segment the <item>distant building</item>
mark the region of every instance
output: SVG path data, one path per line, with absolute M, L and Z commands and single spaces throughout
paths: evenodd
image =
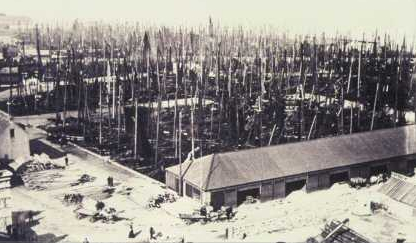
M 11 181 L 13 174 L 13 173 L 8 170 L 0 170 L 0 190 L 2 189 L 6 189 L 11 187 Z
M 0 14 L 0 29 L 11 29 L 20 27 L 24 27 L 27 25 L 31 24 L 31 20 L 29 17 L 19 16 L 13 16 L 4 14 Z
M 403 127 L 373 131 L 287 144 L 210 155 L 182 163 L 183 195 L 197 199 L 204 204 L 209 204 L 217 209 L 223 205 L 234 206 L 241 204 L 249 196 L 263 200 L 285 197 L 293 191 L 303 189 L 309 192 L 320 189 L 329 188 L 334 183 L 348 180 L 354 177 L 369 178 L 370 176 L 393 171 L 406 174 L 414 171 L 416 164 L 416 124 Z M 179 165 L 166 168 L 166 186 L 176 191 L 179 191 Z
M 27 47 L 25 51 L 25 56 L 27 57 L 31 57 L 35 59 L 36 60 L 38 60 L 38 53 L 36 48 L 33 48 Z M 40 52 L 40 57 L 41 55 L 42 62 L 46 62 L 50 60 L 51 56 L 51 52 L 48 50 L 42 49 L 38 52 Z
M 4 67 L 0 69 L 0 85 L 10 85 L 11 83 L 14 85 L 16 85 L 22 82 L 22 76 L 20 72 L 18 67 L 10 67 L 12 68 L 6 67 Z
M 19 125 L 9 120 L 8 116 L 4 112 L 0 112 L 0 161 L 5 163 L 9 163 L 16 160 L 26 160 L 30 157 L 29 136 L 27 132 Z

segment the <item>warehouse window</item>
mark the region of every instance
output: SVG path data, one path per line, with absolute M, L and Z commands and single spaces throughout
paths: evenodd
M 14 129 L 10 129 L 10 137 L 12 140 L 15 136 L 15 130 Z
M 177 192 L 179 192 L 179 187 L 180 185 L 179 180 L 180 179 L 176 178 L 174 180 L 174 190 Z
M 187 183 L 186 184 L 186 196 L 191 197 L 192 197 L 192 186 Z
M 200 191 L 196 188 L 193 187 L 192 195 L 193 197 L 194 198 L 199 200 L 200 198 Z

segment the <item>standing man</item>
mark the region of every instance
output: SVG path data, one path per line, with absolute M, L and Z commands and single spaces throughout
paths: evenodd
M 156 239 L 155 235 L 155 231 L 153 227 L 150 227 L 150 239 Z
M 133 230 L 133 226 L 131 223 L 130 228 L 130 230 L 128 236 L 128 238 L 135 238 L 135 235 Z

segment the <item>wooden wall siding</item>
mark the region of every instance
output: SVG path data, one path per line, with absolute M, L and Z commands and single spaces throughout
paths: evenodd
M 237 187 L 237 191 L 243 191 L 253 189 L 260 188 L 260 183 L 256 183 L 254 184 L 245 185 L 239 186 Z
M 271 182 L 263 182 L 261 185 L 260 194 L 260 198 L 263 202 L 264 201 L 268 200 L 273 199 L 274 188 L 273 187 L 273 181 L 269 181 Z
M 5 130 L 0 131 L 0 159 L 15 160 L 19 158 L 28 159 L 30 156 L 30 152 L 29 137 L 25 131 L 16 125 L 10 123 L 3 129 Z M 14 138 L 10 138 L 10 129 L 14 129 Z
M 313 175 L 308 175 L 306 186 L 307 191 L 313 191 L 318 189 L 318 187 L 319 175 L 317 174 L 311 174 Z
M 330 187 L 330 174 L 327 172 L 322 172 L 324 173 L 316 174 L 309 174 L 307 179 L 306 186 L 306 190 L 309 192 L 314 191 L 320 189 L 324 189 Z
M 330 181 L 330 174 L 328 173 L 323 173 L 325 174 L 320 174 L 318 178 L 318 189 L 325 189 L 330 187 L 331 186 Z
M 188 190 L 193 195 L 190 196 L 200 200 L 204 203 L 215 203 L 211 201 L 219 199 L 223 205 L 230 206 L 235 206 L 237 203 L 237 191 L 245 190 L 260 187 L 260 197 L 261 201 L 266 201 L 271 199 L 282 198 L 286 197 L 285 192 L 286 183 L 306 179 L 306 190 L 309 192 L 330 187 L 330 175 L 345 172 L 349 172 L 350 178 L 357 177 L 368 178 L 370 174 L 370 168 L 374 166 L 378 166 L 387 164 L 389 170 L 395 171 L 401 173 L 409 172 L 410 168 L 416 164 L 404 159 L 402 160 L 384 161 L 363 165 L 355 166 L 350 168 L 346 167 L 332 170 L 321 171 L 320 173 L 311 173 L 307 175 L 303 174 L 302 175 L 292 176 L 288 178 L 280 178 L 272 181 L 268 181 L 235 187 L 235 188 L 222 191 L 210 192 L 202 192 L 190 185 Z M 166 172 L 166 185 L 170 188 L 175 190 L 176 185 L 178 180 L 175 175 L 169 172 Z M 219 197 L 215 196 L 219 193 L 224 196 Z M 184 193 L 186 190 L 186 186 L 184 186 Z
M 210 205 L 211 203 L 211 192 L 205 192 L 201 191 L 201 200 L 202 204 L 206 205 Z
M 230 190 L 228 190 L 224 192 L 224 205 L 227 206 L 236 206 L 237 204 L 237 191 L 234 189 Z
M 185 183 L 185 195 L 192 198 L 192 191 L 193 189 L 191 185 L 187 183 Z
M 332 174 L 344 173 L 346 172 L 350 173 L 350 168 L 348 167 L 343 167 L 341 168 L 337 168 L 329 170 L 329 172 L 327 172 L 331 175 Z
M 287 183 L 301 180 L 307 180 L 307 174 L 299 174 L 301 175 L 297 175 L 285 178 L 285 182 Z
M 413 161 L 409 161 L 407 162 L 408 166 L 408 173 L 414 173 L 414 171 L 416 167 L 416 161 L 412 160 Z
M 177 187 L 175 180 L 176 180 L 176 176 L 175 178 L 174 174 L 170 173 L 171 172 L 166 171 L 166 183 L 167 187 L 175 191 L 177 191 L 176 185 Z
M 284 198 L 286 196 L 285 193 L 285 181 L 281 179 L 279 180 L 275 180 L 274 183 L 274 198 Z
M 390 171 L 399 172 L 400 172 L 400 162 L 391 162 L 388 164 L 388 168 Z
M 370 167 L 365 165 L 361 165 L 363 166 L 351 167 L 350 173 L 350 177 L 352 178 L 357 177 L 368 178 L 370 173 Z
M 210 205 L 214 207 L 215 210 L 220 209 L 220 207 L 224 205 L 225 204 L 225 200 L 224 196 L 225 196 L 223 191 L 215 191 L 217 192 L 212 192 L 210 198 Z
M 398 172 L 406 174 L 409 172 L 408 161 L 404 161 L 404 160 L 402 161 L 396 164 L 398 164 Z
M 192 187 L 192 198 L 199 200 L 201 199 L 201 194 L 200 190 L 196 189 L 198 188 Z

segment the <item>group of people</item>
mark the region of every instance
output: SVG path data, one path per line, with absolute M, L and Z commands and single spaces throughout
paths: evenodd
M 77 204 L 82 203 L 83 199 L 83 195 L 82 195 L 78 193 L 76 194 L 65 194 L 64 196 L 64 200 L 66 203 L 70 203 Z
M 154 228 L 152 227 L 151 226 L 149 230 L 150 238 L 150 239 L 155 240 L 157 239 L 156 232 Z M 133 224 L 130 224 L 130 230 L 128 236 L 128 238 L 134 238 L 136 237 L 136 233 L 135 235 L 133 228 Z

